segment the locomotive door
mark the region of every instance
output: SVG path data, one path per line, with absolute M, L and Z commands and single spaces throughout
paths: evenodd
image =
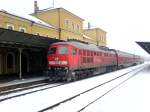
M 76 66 L 77 64 L 77 59 L 76 58 L 77 52 L 76 48 L 71 48 L 71 63 L 72 61 L 71 65 Z

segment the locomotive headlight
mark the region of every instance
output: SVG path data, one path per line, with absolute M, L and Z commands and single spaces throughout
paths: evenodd
M 52 65 L 58 64 L 63 65 L 65 65 L 69 63 L 66 61 L 49 61 L 49 64 Z
M 49 64 L 55 64 L 55 61 L 49 61 Z
M 59 63 L 64 65 L 69 63 L 66 61 L 59 61 L 61 62 Z

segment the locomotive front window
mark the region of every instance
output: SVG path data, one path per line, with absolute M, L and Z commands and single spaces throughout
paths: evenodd
M 68 50 L 68 48 L 66 47 L 60 47 L 59 50 L 58 54 L 67 54 Z
M 76 49 L 74 48 L 71 49 L 71 54 L 74 55 L 76 55 Z
M 49 54 L 56 54 L 57 48 L 55 47 L 49 49 Z

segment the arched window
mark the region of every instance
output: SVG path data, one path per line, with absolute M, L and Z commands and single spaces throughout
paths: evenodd
M 7 29 L 14 30 L 14 25 L 12 24 L 7 24 Z
M 26 32 L 26 28 L 22 27 L 21 28 L 20 26 L 19 31 L 25 33 Z

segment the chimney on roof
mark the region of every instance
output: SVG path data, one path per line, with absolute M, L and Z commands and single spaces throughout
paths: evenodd
M 89 21 L 88 23 L 88 29 L 92 28 L 91 27 L 91 25 Z
M 40 10 L 39 9 L 37 1 L 34 1 L 34 13 L 38 13 L 36 12 Z

